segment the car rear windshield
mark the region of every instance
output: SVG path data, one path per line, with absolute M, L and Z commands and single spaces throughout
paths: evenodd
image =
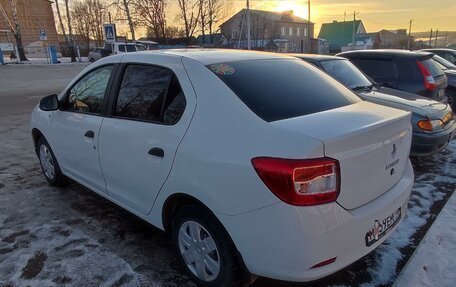
M 264 120 L 269 122 L 311 114 L 341 107 L 361 101 L 356 95 L 344 86 L 318 69 L 298 59 L 274 59 L 272 60 L 254 60 L 212 64 L 207 66 L 215 74 L 257 115 Z
M 433 77 L 437 77 L 445 75 L 443 71 L 434 60 L 430 59 L 424 59 L 426 60 L 421 60 L 421 61 L 425 67 L 426 67 Z

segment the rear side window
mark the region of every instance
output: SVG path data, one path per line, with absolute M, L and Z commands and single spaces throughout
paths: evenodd
M 136 51 L 136 46 L 134 45 L 126 45 L 126 48 L 127 52 L 136 52 L 137 50 Z
M 177 79 L 173 72 L 167 69 L 153 66 L 141 65 L 129 65 L 125 70 L 119 91 L 114 115 L 119 117 L 152 122 L 161 122 L 167 124 L 173 124 L 177 122 L 183 114 L 186 104 L 185 97 Z
M 389 78 L 393 77 L 397 74 L 395 65 L 393 61 L 387 60 L 364 59 L 353 59 L 352 62 L 368 75 L 373 78 Z
M 360 100 L 355 94 L 320 70 L 298 59 L 281 59 L 279 60 L 263 60 L 243 61 L 213 64 L 206 66 L 214 73 L 259 117 L 268 122 L 296 117 L 333 109 L 352 104 Z
M 445 75 L 443 71 L 434 60 L 430 59 L 425 59 L 427 60 L 421 60 L 421 62 L 427 69 L 431 74 L 433 77 L 437 77 Z

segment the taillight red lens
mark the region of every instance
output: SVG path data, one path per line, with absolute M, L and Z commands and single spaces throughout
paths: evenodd
M 292 205 L 305 206 L 322 204 L 332 202 L 336 200 L 339 194 L 340 188 L 340 168 L 337 160 L 329 158 L 308 159 L 300 160 L 263 157 L 252 158 L 252 164 L 259 176 L 268 188 L 279 198 L 283 201 Z
M 423 76 L 424 80 L 425 87 L 426 89 L 431 91 L 435 89 L 435 80 L 434 78 L 429 71 L 421 61 L 417 60 L 417 63 Z

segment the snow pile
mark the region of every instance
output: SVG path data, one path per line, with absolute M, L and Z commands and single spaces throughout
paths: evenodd
M 456 141 L 452 141 L 447 148 L 447 150 L 433 156 L 432 160 L 435 164 L 432 170 L 428 170 L 423 174 L 416 177 L 406 216 L 398 228 L 390 237 L 387 241 L 376 249 L 374 253 L 374 260 L 368 270 L 372 278 L 371 282 L 360 285 L 365 287 L 370 286 L 377 286 L 390 284 L 395 280 L 398 263 L 405 257 L 401 249 L 413 244 L 413 237 L 419 228 L 426 224 L 430 217 L 431 213 L 431 208 L 435 202 L 443 199 L 445 194 L 437 183 L 456 183 Z
M 454 286 L 456 281 L 456 250 L 456 194 L 454 194 L 447 203 L 442 211 L 428 232 L 418 248 L 407 264 L 394 286 L 408 287 L 417 286 L 438 286 L 442 287 L 449 286 Z

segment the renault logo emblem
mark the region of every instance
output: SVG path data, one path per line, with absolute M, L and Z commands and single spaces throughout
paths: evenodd
M 397 152 L 396 146 L 394 143 L 393 146 L 391 154 L 391 155 L 393 159 L 396 155 L 396 150 Z

